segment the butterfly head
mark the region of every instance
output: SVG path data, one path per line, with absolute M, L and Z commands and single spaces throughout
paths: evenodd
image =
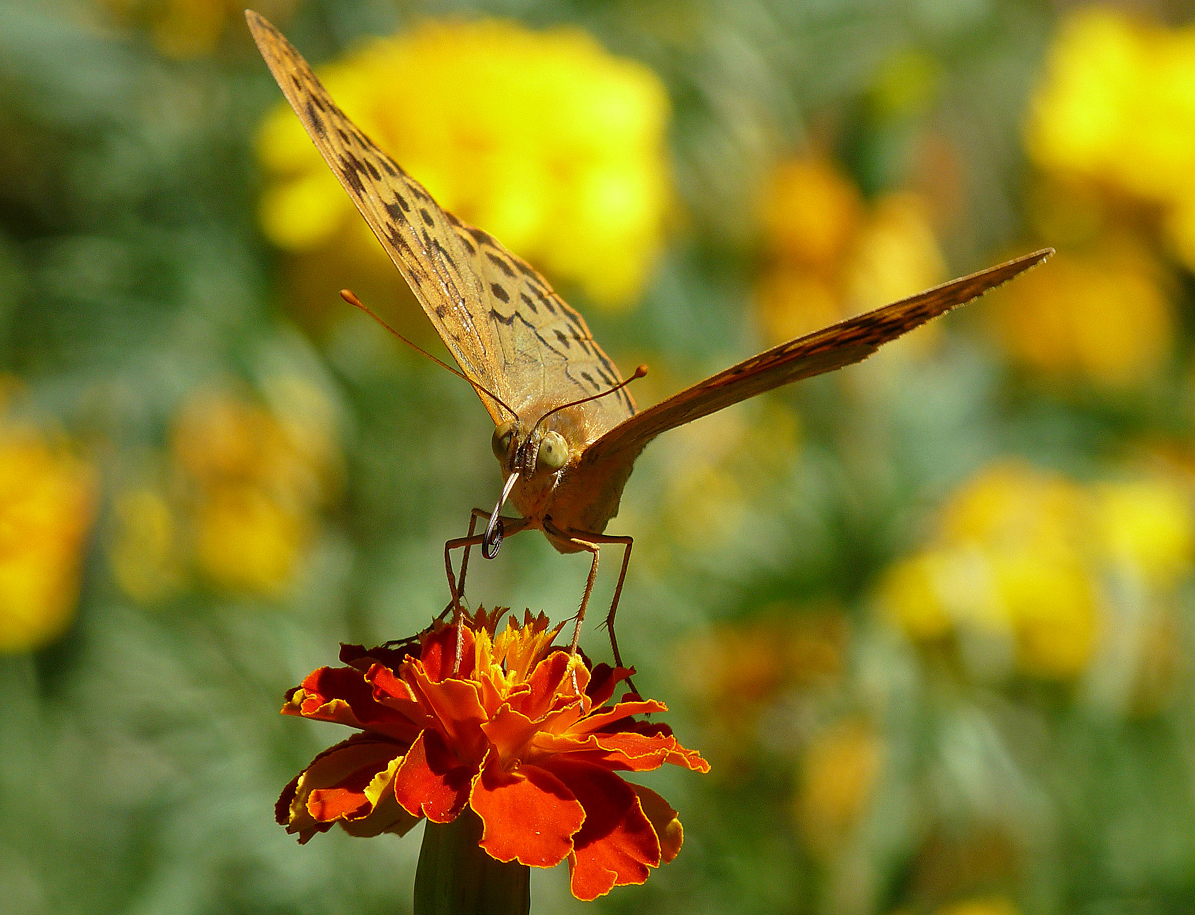
M 502 495 L 490 517 L 482 544 L 483 557 L 493 558 L 499 550 L 503 535 L 500 511 L 520 480 L 522 484 L 515 496 L 516 506 L 529 518 L 548 503 L 562 472 L 596 436 L 583 405 L 614 393 L 647 373 L 647 367 L 641 364 L 631 377 L 595 394 L 565 403 L 532 403 L 530 412 L 543 411 L 527 433 L 518 415 L 497 425 L 492 436 L 492 449 L 506 477 Z
M 569 461 L 572 451 L 565 435 L 556 429 L 542 428 L 542 423 L 538 423 L 527 433 L 523 432 L 518 418 L 498 424 L 492 438 L 492 449 L 501 466 L 506 479 L 501 496 L 488 522 L 482 544 L 482 553 L 487 558 L 493 558 L 501 547 L 503 528 L 500 512 L 519 479 L 530 482 L 535 489 L 550 490 L 554 486 L 556 477 Z
M 492 448 L 505 473 L 519 473 L 526 478 L 534 477 L 541 473 L 555 473 L 562 469 L 569 460 L 571 450 L 568 441 L 559 430 L 533 428 L 530 434 L 523 435 L 518 419 L 500 423 L 495 429 L 492 440 Z

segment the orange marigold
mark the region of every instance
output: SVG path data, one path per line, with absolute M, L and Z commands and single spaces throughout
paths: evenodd
M 709 763 L 677 741 L 668 725 L 640 720 L 633 716 L 667 711 L 665 704 L 628 694 L 611 704 L 614 692 L 632 671 L 600 664 L 589 670 L 583 659 L 551 645 L 560 627 L 550 627 L 546 616 L 526 613 L 521 626 L 513 618 L 502 633 L 494 635 L 505 610 L 464 618 L 461 670 L 453 672 L 458 638 L 456 625 L 438 624 L 415 640 L 372 648 L 343 645 L 340 656 L 346 666 L 316 670 L 289 693 L 282 713 L 346 724 L 362 731 L 317 756 L 281 793 L 276 818 L 303 842 L 338 823 L 352 835 L 405 834 L 423 817 L 434 823 L 452 822 L 468 807 L 483 821 L 482 850 L 498 861 L 548 868 L 568 859 L 574 896 L 592 900 L 618 885 L 644 883 L 652 868 L 675 858 L 684 837 L 676 811 L 654 791 L 624 781 L 617 772 L 654 770 L 667 763 L 706 773 Z

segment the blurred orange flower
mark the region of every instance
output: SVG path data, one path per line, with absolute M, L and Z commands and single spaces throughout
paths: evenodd
M 797 819 L 807 842 L 814 852 L 825 858 L 832 858 L 841 848 L 845 838 L 862 817 L 871 801 L 881 773 L 884 747 L 874 727 L 863 719 L 848 719 L 836 723 L 818 735 L 806 750 L 802 763 L 801 780 L 796 802 Z
M 632 671 L 600 665 L 590 671 L 581 658 L 551 647 L 559 628 L 527 612 L 521 626 L 513 618 L 501 634 L 494 634 L 505 611 L 478 611 L 462 628 L 463 652 L 459 673 L 453 671 L 458 639 L 457 626 L 438 624 L 420 636 L 415 654 L 398 647 L 343 646 L 340 656 L 346 667 L 318 669 L 289 693 L 283 713 L 349 725 L 362 732 L 322 753 L 284 789 L 277 806 L 277 820 L 304 842 L 338 823 L 352 835 L 405 834 L 421 818 L 447 824 L 469 807 L 485 825 L 480 847 L 494 860 L 548 868 L 568 859 L 573 895 L 592 900 L 618 885 L 644 883 L 652 869 L 676 856 L 684 837 L 676 812 L 655 791 L 625 782 L 616 772 L 654 770 L 667 763 L 705 773 L 710 767 L 697 753 L 683 748 L 666 725 L 636 720 L 633 716 L 666 711 L 662 703 L 627 696 L 609 705 L 616 688 Z
M 535 32 L 509 21 L 430 21 L 392 39 L 376 40 L 320 71 L 329 91 L 355 122 L 431 192 L 443 208 L 491 233 L 555 280 L 575 283 L 598 303 L 611 306 L 629 303 L 640 293 L 662 244 L 663 223 L 671 194 L 666 140 L 669 101 L 659 77 L 640 63 L 608 54 L 590 35 L 574 27 Z M 291 112 L 280 104 L 262 124 L 258 155 L 270 179 L 261 206 L 262 227 L 273 242 L 292 251 L 330 251 L 343 242 L 377 248 L 349 201 L 314 150 Z
M 0 652 L 32 651 L 59 638 L 72 623 L 78 598 L 85 542 L 96 512 L 97 480 L 93 468 L 72 453 L 71 449 L 32 424 L 0 414 Z

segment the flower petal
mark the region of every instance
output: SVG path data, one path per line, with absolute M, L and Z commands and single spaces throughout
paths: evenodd
M 661 861 L 661 843 L 651 822 L 645 814 L 632 787 L 616 775 L 596 765 L 570 762 L 555 757 L 544 766 L 559 778 L 585 807 L 585 821 L 580 831 L 574 838 L 574 851 L 569 857 L 572 893 L 579 899 L 590 900 L 606 893 L 616 885 L 639 884 L 645 882 L 652 867 L 657 867 Z
M 516 860 L 523 865 L 545 867 L 556 865 L 573 851 L 573 837 L 582 827 L 587 815 L 581 804 L 561 781 L 552 774 L 536 766 L 525 765 L 510 773 L 503 770 L 496 753 L 490 752 L 474 786 L 470 805 L 484 823 L 484 831 L 481 845 L 491 857 L 504 862 Z
M 366 730 L 372 730 L 392 737 L 406 744 L 413 740 L 417 732 L 412 726 L 411 719 L 400 711 L 377 702 L 373 690 L 360 671 L 350 668 L 334 668 L 324 667 L 310 673 L 300 685 L 289 692 L 281 713 L 317 720 L 331 721 Z
M 284 789 L 275 810 L 277 821 L 305 842 L 318 832 L 326 831 L 335 821 L 367 817 L 373 810 L 379 798 L 369 791 L 379 773 L 386 773 L 402 750 L 396 743 L 361 735 L 356 735 L 318 755 L 304 771 Z
M 476 767 L 461 764 L 440 734 L 433 730 L 422 731 L 405 756 L 395 775 L 394 786 L 395 797 L 403 809 L 414 816 L 427 816 L 432 822 L 445 823 L 454 820 L 468 800 L 472 781 L 477 771 Z
M 566 755 L 571 760 L 597 764 L 610 769 L 637 771 L 651 771 L 667 763 L 682 766 L 694 771 L 709 772 L 709 764 L 696 752 L 684 748 L 665 725 L 657 725 L 644 722 L 623 721 L 622 726 L 625 730 L 587 734 L 577 734 L 575 729 L 562 734 L 539 732 L 534 735 L 530 744 L 534 752 L 524 751 L 524 757 L 539 761 L 545 756 Z
M 662 862 L 671 862 L 677 855 L 683 843 L 683 829 L 678 817 L 678 813 L 659 795 L 646 787 L 631 783 L 630 786 L 637 796 L 642 810 L 652 825 L 660 841 Z
M 606 664 L 602 663 L 593 667 L 590 676 L 590 680 L 586 691 L 590 697 L 594 707 L 599 707 L 605 704 L 613 695 L 619 683 L 633 675 L 634 668 L 614 668 Z
M 526 682 L 530 689 L 526 692 L 512 698 L 511 706 L 532 720 L 538 720 L 560 705 L 559 699 L 563 698 L 565 705 L 579 704 L 570 677 L 570 656 L 565 651 L 556 651 L 536 664 Z M 578 687 L 584 692 L 588 676 L 584 668 L 579 666 L 577 670 Z M 567 689 L 561 690 L 567 683 Z
M 610 733 L 599 733 L 591 735 L 596 745 L 607 754 L 604 758 L 610 764 L 619 768 L 623 766 L 634 771 L 649 771 L 666 763 L 685 767 L 693 771 L 708 772 L 710 768 L 709 763 L 698 753 L 682 746 L 666 725 L 657 725 L 644 722 L 634 722 L 623 725 L 628 729 Z
M 528 744 L 536 735 L 539 728 L 538 724 L 519 712 L 504 706 L 498 710 L 491 720 L 482 724 L 481 728 L 501 761 L 508 763 L 518 760 Z
M 579 724 L 575 730 L 590 732 L 618 724 L 621 726 L 622 719 L 628 719 L 637 714 L 645 714 L 662 713 L 667 711 L 667 706 L 656 700 L 633 700 L 618 703 L 610 708 L 602 709 L 586 717 L 585 721 Z
M 459 672 L 453 669 L 456 656 L 458 635 L 457 627 L 437 623 L 431 631 L 424 633 L 422 637 L 422 648 L 419 658 L 430 679 L 436 683 L 450 677 L 467 678 L 473 674 L 475 649 L 475 638 L 474 631 L 466 625 L 461 626 L 463 650 Z
M 485 741 L 479 727 L 488 717 L 480 698 L 479 684 L 475 681 L 448 678 L 436 681 L 418 660 L 403 666 L 401 674 L 414 691 L 423 707 L 433 716 L 458 755 L 481 762 L 486 750 Z

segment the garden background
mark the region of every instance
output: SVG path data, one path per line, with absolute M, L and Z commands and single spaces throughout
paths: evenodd
M 1195 627 L 1191 618 L 1195 528 L 1192 333 L 1195 328 L 1195 13 L 1184 0 L 1103 4 L 1008 0 L 743 0 L 426 2 L 262 0 L 260 6 L 316 66 L 348 112 L 456 215 L 487 229 L 545 273 L 623 369 L 651 365 L 633 395 L 644 406 L 766 346 L 1019 253 L 1055 245 L 1053 261 L 855 367 L 767 395 L 661 437 L 641 458 L 610 532 L 637 538 L 619 618 L 620 641 L 644 694 L 666 700 L 677 736 L 711 760 L 713 772 L 645 776 L 679 809 L 687 840 L 680 856 L 641 887 L 620 888 L 592 906 L 599 912 L 1001 915 L 1188 911 L 1195 907 Z M 441 549 L 499 489 L 486 414 L 468 386 L 402 346 L 336 296 L 348 286 L 418 342 L 438 348 L 430 326 L 310 146 L 250 41 L 239 4 L 221 0 L 0 1 L 0 782 L 0 883 L 9 913 L 342 913 L 407 911 L 419 838 L 358 840 L 336 831 L 301 848 L 272 821 L 276 793 L 317 751 L 345 734 L 278 715 L 283 692 L 347 642 L 374 643 L 418 631 L 447 601 Z M 588 563 L 525 534 L 470 571 L 470 599 L 569 616 L 578 602 Z M 537 911 L 581 912 L 560 869 L 532 874 Z M 610 649 L 595 620 L 581 643 L 599 661 Z M 616 562 L 607 557 L 593 608 L 610 599 Z

